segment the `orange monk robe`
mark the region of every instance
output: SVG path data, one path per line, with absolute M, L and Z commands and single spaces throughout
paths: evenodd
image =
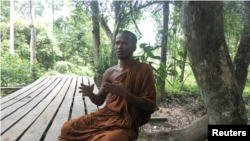
M 127 141 L 134 140 L 138 138 L 138 133 L 139 127 L 148 122 L 152 113 L 156 110 L 156 93 L 153 72 L 151 66 L 145 63 L 141 63 L 137 61 L 133 61 L 135 62 L 123 73 L 114 80 L 122 82 L 126 89 L 131 93 L 139 97 L 143 98 L 146 102 L 149 110 L 145 111 L 136 107 L 130 103 L 124 98 L 112 94 L 105 107 L 87 115 L 82 116 L 76 119 L 70 120 L 64 124 L 61 130 L 61 135 L 57 138 L 62 141 Z

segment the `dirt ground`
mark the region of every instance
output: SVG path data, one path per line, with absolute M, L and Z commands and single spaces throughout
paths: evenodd
M 200 118 L 206 114 L 206 110 L 202 101 L 197 99 L 195 96 L 189 96 L 181 97 L 177 95 L 173 95 L 172 98 L 171 103 L 166 106 L 163 104 L 158 105 L 159 109 L 152 114 L 152 116 L 166 117 L 168 120 L 167 124 L 168 123 L 169 123 L 174 126 L 170 127 L 166 127 L 166 124 L 162 122 L 159 123 L 149 122 L 141 127 L 140 129 L 140 133 L 141 139 L 140 138 L 136 141 L 144 141 L 146 140 L 151 141 L 151 139 L 145 138 L 146 133 L 150 133 L 162 131 L 168 131 L 177 129 L 181 129 L 187 127 L 194 121 Z M 250 125 L 250 119 L 247 124 Z M 163 139 L 161 139 L 161 141 L 166 141 Z
M 200 101 L 194 96 L 190 96 L 180 97 L 180 95 L 173 95 L 170 100 L 168 100 L 169 105 L 162 103 L 158 105 L 159 109 L 152 114 L 152 116 L 165 117 L 168 119 L 168 123 L 172 125 L 172 127 L 166 127 L 166 125 L 162 122 L 159 123 L 149 122 L 140 128 L 140 132 L 141 138 L 137 140 L 139 141 L 143 141 L 147 140 L 149 141 L 152 139 L 146 138 L 145 139 L 145 134 L 150 133 L 162 131 L 167 131 L 184 128 L 188 126 L 194 121 L 199 118 L 200 118 L 206 114 L 206 111 L 201 100 Z M 160 139 L 161 141 L 165 141 L 164 139 Z

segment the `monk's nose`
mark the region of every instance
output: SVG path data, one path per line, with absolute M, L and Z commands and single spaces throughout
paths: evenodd
M 123 48 L 123 45 L 121 43 L 118 45 L 118 49 Z

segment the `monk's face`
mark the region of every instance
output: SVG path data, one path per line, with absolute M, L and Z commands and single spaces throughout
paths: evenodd
M 116 54 L 118 58 L 118 59 L 125 60 L 130 59 L 128 58 L 132 57 L 134 50 L 135 52 L 136 46 L 137 45 L 135 45 L 131 42 L 131 38 L 129 34 L 119 34 L 116 36 L 115 47 Z

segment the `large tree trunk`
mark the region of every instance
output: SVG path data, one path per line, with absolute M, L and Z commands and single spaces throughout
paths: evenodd
M 100 43 L 100 39 L 99 22 L 99 18 L 93 15 L 92 17 L 93 27 L 93 32 L 92 30 L 93 38 L 93 43 L 94 55 L 94 59 L 95 71 L 94 69 L 95 79 L 96 84 L 99 88 L 101 86 L 102 78 L 100 74 L 97 69 L 98 65 L 99 52 L 98 51 Z M 92 12 L 97 15 L 99 15 L 98 1 L 91 1 L 90 3 Z
M 165 1 L 164 3 L 163 1 L 163 31 L 164 31 L 162 36 L 161 47 L 161 62 L 164 64 L 166 64 L 166 59 L 167 47 L 168 33 L 168 29 L 169 13 L 169 1 Z M 162 82 L 162 84 L 158 89 L 157 91 L 161 94 L 161 100 L 164 100 L 166 98 L 165 93 L 165 78 Z M 162 70 L 163 75 L 165 75 L 167 74 L 163 71 Z
M 238 83 L 239 89 L 239 93 L 242 94 L 246 83 L 247 76 L 250 59 L 250 3 L 249 1 L 245 1 L 245 6 L 246 16 L 247 18 L 244 24 L 243 32 L 241 38 L 240 44 L 234 61 L 235 69 L 236 79 Z
M 248 74 L 239 76 L 240 73 L 234 72 L 234 66 L 230 58 L 225 41 L 223 26 L 222 6 L 222 2 L 191 2 L 185 1 L 182 8 L 184 16 L 183 15 L 184 21 L 183 26 L 189 59 L 193 71 L 204 102 L 207 108 L 208 114 L 185 129 L 168 132 L 178 140 L 185 141 L 186 139 L 194 141 L 201 141 L 207 138 L 207 124 L 246 124 L 247 122 L 246 112 L 244 103 L 242 99 L 242 91 L 238 85 L 245 85 L 245 83 L 238 82 L 237 78 L 240 77 L 245 80 Z M 238 50 L 245 50 L 245 52 L 239 51 L 237 52 L 236 59 L 241 58 L 239 59 L 245 60 L 249 59 L 249 47 L 247 50 L 245 45 L 249 45 L 249 39 L 243 39 L 247 36 L 242 36 L 241 43 Z M 246 65 L 236 65 L 236 71 L 247 70 L 249 63 Z M 249 9 L 249 2 L 245 2 L 247 20 L 250 16 Z M 198 133 L 195 127 L 200 127 Z M 165 132 L 160 135 L 167 135 L 167 133 Z M 158 133 L 154 133 L 152 136 L 156 135 Z M 243 34 L 246 33 L 244 29 Z M 197 132 L 197 134 L 192 134 Z
M 239 90 L 236 79 L 234 71 L 234 66 L 229 54 L 226 43 L 224 35 L 223 19 L 222 6 L 222 2 L 195 2 L 185 1 L 183 4 L 185 21 L 183 26 L 187 29 L 184 31 L 185 37 L 185 41 L 190 62 L 192 69 L 201 93 L 201 96 L 206 106 L 210 124 L 227 124 L 225 125 L 234 124 L 247 124 L 247 119 L 245 105 Z
M 34 71 L 33 66 L 36 59 L 35 46 L 36 48 L 36 31 L 33 23 L 32 12 L 32 1 L 30 0 L 29 2 L 29 6 L 30 22 L 29 24 L 31 32 L 30 45 L 30 63 L 31 65 L 30 70 L 30 74 L 32 80 L 34 77 Z
M 9 43 L 10 47 L 10 53 L 13 54 L 14 54 L 14 0 L 10 0 L 10 39 Z

